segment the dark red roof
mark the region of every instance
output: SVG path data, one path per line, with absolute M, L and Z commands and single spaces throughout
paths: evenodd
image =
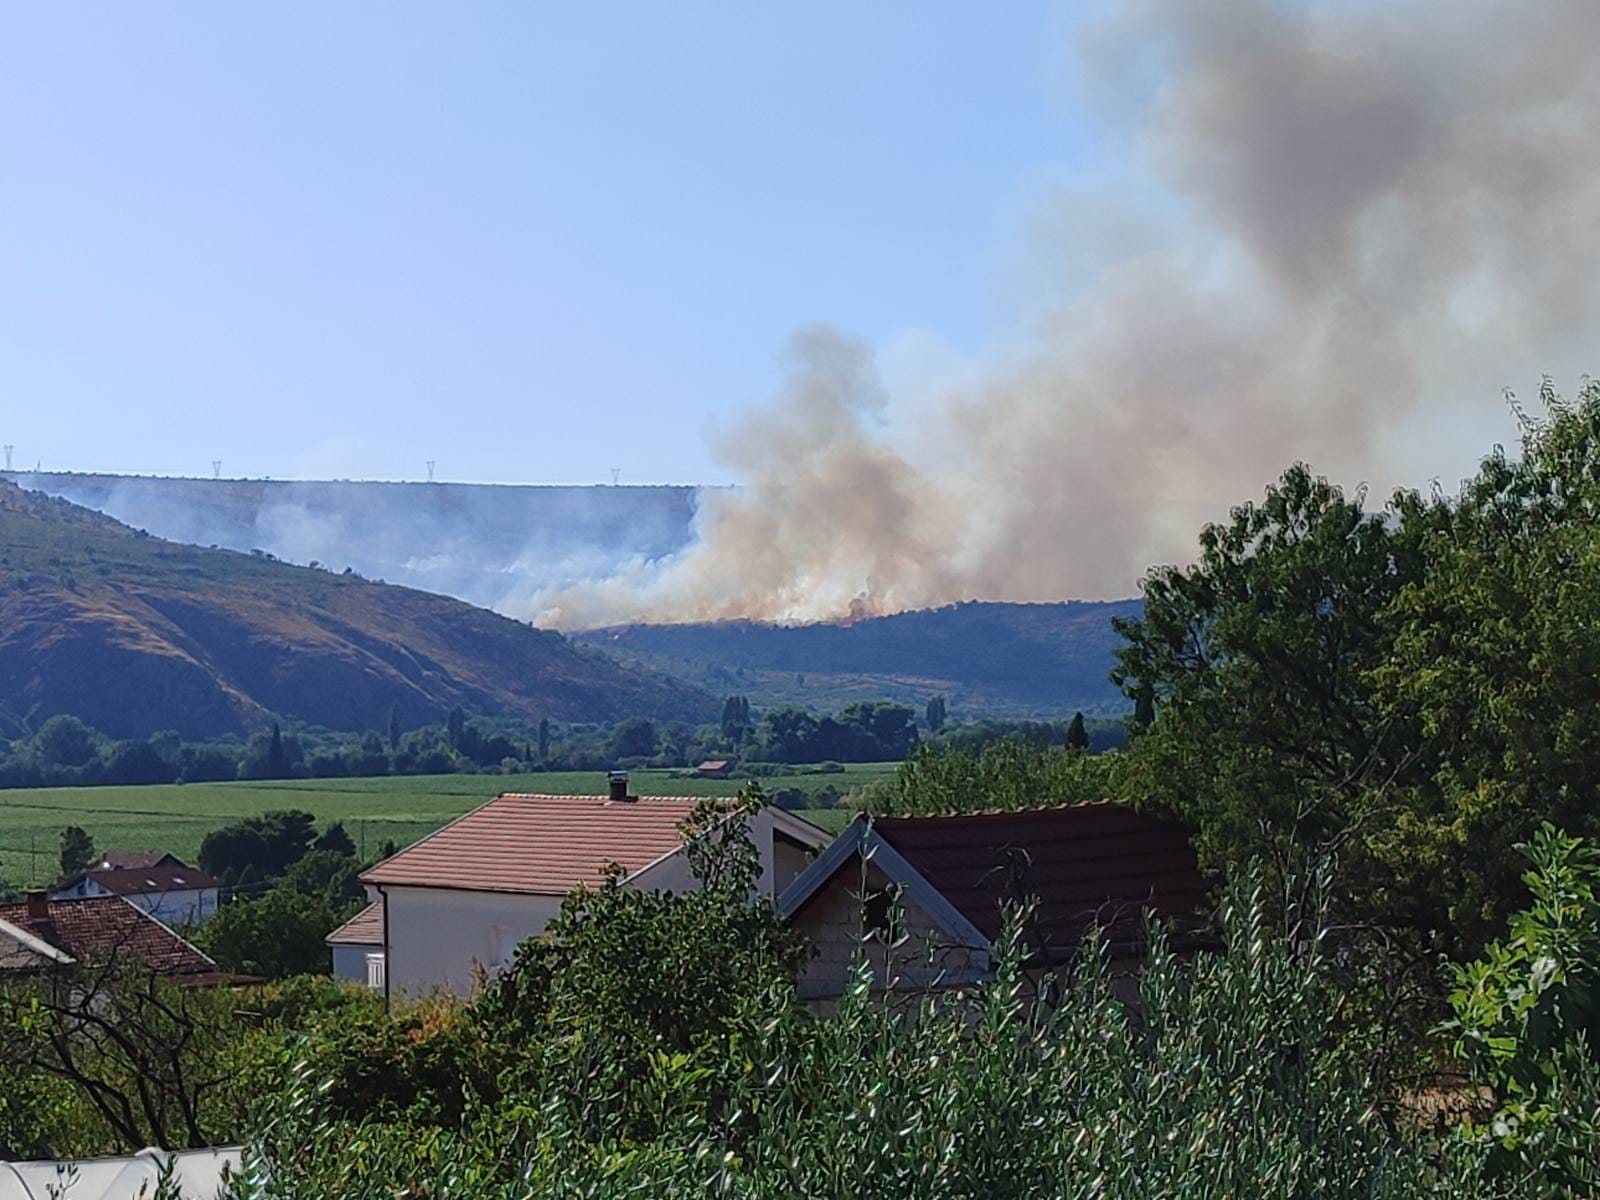
M 109 850 L 99 855 L 99 866 L 104 868 L 145 869 L 166 864 L 184 866 L 180 860 L 170 853 L 154 851 L 141 851 Z
M 91 880 L 117 896 L 155 894 L 163 894 L 168 892 L 220 888 L 219 881 L 205 872 L 180 864 L 175 865 L 165 864 L 146 867 L 97 868 L 86 871 L 79 877 Z
M 614 862 L 631 874 L 678 849 L 684 841 L 678 826 L 696 808 L 696 798 L 644 796 L 617 802 L 605 797 L 504 794 L 362 874 L 363 883 L 536 894 L 562 895 L 580 884 L 598 884 L 607 865 Z
M 1039 950 L 1069 953 L 1093 924 L 1106 929 L 1113 938 L 1137 937 L 1144 910 L 1165 918 L 1196 913 L 1206 902 L 1210 883 L 1199 868 L 1188 829 L 1182 824 L 1111 803 L 1010 812 L 878 819 L 874 831 L 916 868 L 958 911 L 991 940 L 1000 935 L 1006 903 L 1037 900 L 1030 932 Z
M 164 925 L 118 896 L 73 899 L 55 899 L 47 901 L 45 918 L 30 918 L 28 902 L 0 905 L 0 918 L 69 954 L 81 964 L 90 964 L 114 959 L 138 962 L 156 971 L 175 974 L 214 973 L 217 969 L 215 963 Z
M 383 902 L 374 902 L 361 911 L 326 937 L 325 941 L 330 944 L 343 945 L 383 945 L 385 941 Z

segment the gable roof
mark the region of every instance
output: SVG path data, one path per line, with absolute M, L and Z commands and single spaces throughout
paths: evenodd
M 1090 927 L 1100 926 L 1112 940 L 1138 940 L 1145 910 L 1166 918 L 1194 914 L 1205 904 L 1211 883 L 1199 869 L 1188 828 L 1179 823 L 1110 803 L 1016 811 L 857 821 L 783 893 L 778 910 L 793 917 L 853 858 L 864 853 L 948 931 L 972 945 L 974 932 L 990 943 L 1000 935 L 1007 904 L 1036 901 L 1028 932 L 1035 949 L 1049 957 L 1072 954 Z
M 385 944 L 385 925 L 382 901 L 369 905 L 327 936 L 325 940 L 329 945 L 381 946 Z
M 221 886 L 218 880 L 204 872 L 179 863 L 175 865 L 163 863 L 147 867 L 95 868 L 86 871 L 63 884 L 61 890 L 74 886 L 80 881 L 86 879 L 93 881 L 115 896 L 161 894 L 177 891 L 216 889 Z
M 148 851 L 107 850 L 99 856 L 97 868 L 124 869 L 147 869 L 163 865 L 185 866 L 176 856 L 166 852 Z
M 217 971 L 215 963 L 165 925 L 118 896 L 48 900 L 44 918 L 31 917 L 28 902 L 0 905 L 0 920 L 84 963 L 119 958 L 134 961 L 165 974 L 211 974 Z
M 360 875 L 363 883 L 561 896 L 580 884 L 599 884 L 606 866 L 615 861 L 629 876 L 675 851 L 684 843 L 678 827 L 699 802 L 693 797 L 638 797 L 623 802 L 596 796 L 566 796 L 505 793 Z

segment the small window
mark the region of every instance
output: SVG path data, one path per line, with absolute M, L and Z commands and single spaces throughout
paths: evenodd
M 900 900 L 901 890 L 899 884 L 890 884 L 883 889 L 872 893 L 867 896 L 864 906 L 864 917 L 865 933 L 869 936 L 876 936 L 882 939 L 889 936 L 893 912 Z
M 386 962 L 384 953 L 370 953 L 366 955 L 366 972 L 367 986 L 373 990 L 382 990 L 385 985 Z

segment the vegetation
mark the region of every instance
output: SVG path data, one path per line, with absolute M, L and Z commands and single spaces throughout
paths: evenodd
M 855 702 L 885 698 L 922 709 L 933 694 L 945 698 L 952 712 L 969 719 L 1049 719 L 1080 709 L 1089 715 L 1114 716 L 1126 711 L 1126 700 L 1107 679 L 1119 641 L 1111 621 L 1139 616 L 1139 600 L 1044 604 L 966 603 L 839 624 L 777 625 L 746 621 L 618 627 L 575 634 L 575 638 L 644 668 L 670 673 L 712 692 L 748 696 L 758 707 L 836 710 Z

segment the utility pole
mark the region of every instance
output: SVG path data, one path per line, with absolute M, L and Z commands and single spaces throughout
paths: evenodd
M 434 482 L 436 462 L 433 458 L 426 461 L 427 478 L 430 483 Z

